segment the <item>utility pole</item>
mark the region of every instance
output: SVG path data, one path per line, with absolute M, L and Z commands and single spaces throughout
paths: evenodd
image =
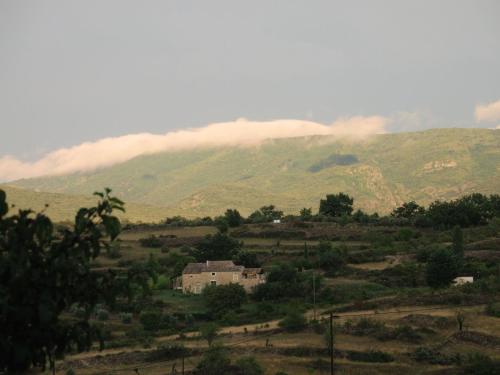
M 333 314 L 334 313 L 330 312 L 330 374 L 333 375 L 334 373 L 334 368 L 333 370 L 334 362 L 334 348 L 333 343 L 334 345 L 333 338 Z
M 182 366 L 181 364 L 182 375 L 185 375 L 185 356 L 183 351 L 182 356 Z
M 315 278 L 315 271 L 313 268 L 313 320 L 316 321 L 316 295 Z

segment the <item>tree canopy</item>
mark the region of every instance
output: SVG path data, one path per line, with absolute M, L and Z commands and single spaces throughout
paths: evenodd
M 89 208 L 81 208 L 76 215 L 74 224 L 69 228 L 57 231 L 49 218 L 42 213 L 35 213 L 30 210 L 21 210 L 15 214 L 6 217 L 9 209 L 4 191 L 0 191 L 0 312 L 0 371 L 25 371 L 31 366 L 45 367 L 47 362 L 53 367 L 55 357 L 61 356 L 70 349 L 84 350 L 89 348 L 96 333 L 88 321 L 91 311 L 98 302 L 105 301 L 111 304 L 116 296 L 116 276 L 112 271 L 96 272 L 90 268 L 90 262 L 100 254 L 102 248 L 108 246 L 118 235 L 121 229 L 120 222 L 113 214 L 113 210 L 123 210 L 123 202 L 109 195 L 110 190 L 106 189 L 104 193 L 96 193 L 99 199 L 97 206 Z M 86 315 L 79 320 L 61 320 L 61 313 L 75 304 L 85 309 Z
M 346 194 L 341 192 L 337 194 L 331 194 L 327 195 L 325 199 L 321 199 L 320 202 L 319 213 L 324 216 L 339 217 L 345 215 L 350 215 L 353 210 L 353 198 Z

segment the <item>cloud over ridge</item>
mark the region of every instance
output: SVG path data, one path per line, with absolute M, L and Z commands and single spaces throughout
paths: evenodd
M 17 179 L 38 177 L 48 175 L 60 175 L 78 172 L 86 172 L 115 165 L 132 159 L 138 156 L 164 152 L 171 152 L 206 147 L 229 146 L 250 146 L 257 145 L 265 140 L 320 135 L 327 135 L 354 140 L 359 140 L 375 134 L 384 133 L 389 120 L 385 117 L 377 116 L 364 117 L 360 116 L 341 118 L 329 125 L 309 121 L 293 120 L 251 121 L 244 119 L 228 122 L 211 124 L 203 127 L 175 131 L 164 134 L 141 133 L 100 139 L 94 142 L 87 142 L 68 148 L 63 148 L 50 152 L 35 162 L 25 162 L 10 156 L 0 157 L 0 181 L 11 181 Z
M 475 117 L 477 122 L 494 122 L 500 120 L 500 100 L 491 103 L 478 105 L 477 105 L 475 109 Z

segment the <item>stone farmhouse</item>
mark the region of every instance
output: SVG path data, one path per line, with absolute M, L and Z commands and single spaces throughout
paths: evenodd
M 265 276 L 261 268 L 246 268 L 243 266 L 234 265 L 233 261 L 207 261 L 204 263 L 189 263 L 183 271 L 182 278 L 182 285 L 178 285 L 177 288 L 182 289 L 183 293 L 189 293 L 200 294 L 205 286 L 210 285 L 222 285 L 232 283 L 237 283 L 243 286 L 247 292 L 251 292 L 253 287 L 265 282 Z

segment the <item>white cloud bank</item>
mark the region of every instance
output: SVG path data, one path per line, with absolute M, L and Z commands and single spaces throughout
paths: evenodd
M 475 117 L 477 122 L 494 122 L 500 120 L 500 100 L 487 104 L 481 105 L 477 105 L 475 109 Z
M 298 120 L 279 120 L 258 122 L 241 119 L 233 122 L 217 123 L 198 128 L 176 131 L 161 135 L 146 133 L 134 134 L 110 138 L 101 139 L 94 142 L 88 142 L 69 148 L 63 148 L 49 153 L 35 162 L 24 162 L 9 156 L 0 157 L 0 180 L 7 181 L 16 179 L 37 177 L 47 175 L 59 175 L 72 173 L 90 171 L 124 162 L 140 155 L 168 152 L 205 147 L 242 145 L 246 146 L 257 145 L 264 140 L 315 135 L 331 135 L 355 140 L 364 138 L 373 134 L 384 133 L 389 119 L 379 116 L 359 117 L 342 118 L 330 125 Z

